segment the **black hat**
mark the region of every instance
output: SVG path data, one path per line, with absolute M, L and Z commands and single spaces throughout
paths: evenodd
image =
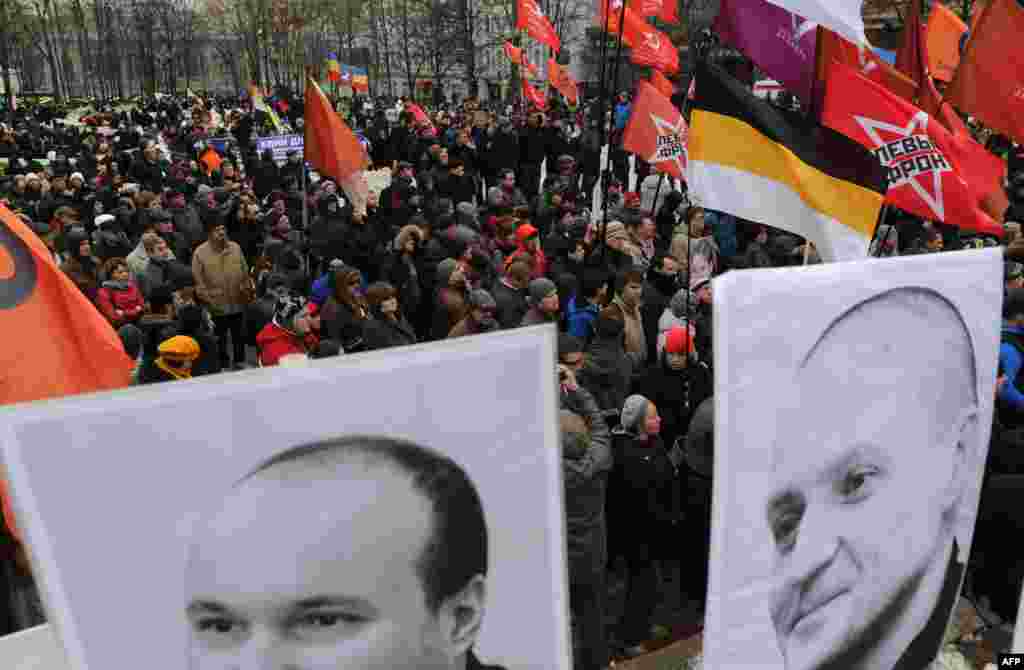
M 1019 279 L 1024 276 L 1024 265 L 1014 261 L 1006 261 L 1004 264 L 1004 281 L 1009 281 Z

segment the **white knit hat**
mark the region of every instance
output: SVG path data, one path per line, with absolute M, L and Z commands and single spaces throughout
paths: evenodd
M 637 427 L 644 419 L 647 411 L 648 399 L 641 395 L 635 394 L 630 396 L 625 400 L 620 417 L 620 425 L 627 430 L 631 430 Z

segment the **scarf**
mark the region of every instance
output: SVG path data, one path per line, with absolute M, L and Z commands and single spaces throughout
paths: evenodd
M 191 379 L 191 369 L 184 369 L 176 368 L 167 364 L 162 357 L 158 357 L 155 362 L 156 367 L 166 372 L 176 379 L 180 380 L 183 379 Z

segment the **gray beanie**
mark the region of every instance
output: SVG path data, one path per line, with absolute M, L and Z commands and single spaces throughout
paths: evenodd
M 688 301 L 691 313 L 695 307 L 695 301 L 687 289 L 683 288 L 678 290 L 672 297 L 669 305 L 672 312 L 677 318 L 685 318 L 686 316 Z
M 641 395 L 635 394 L 630 396 L 625 400 L 620 417 L 620 424 L 622 428 L 630 431 L 636 428 L 646 417 L 648 399 Z
M 437 267 L 437 281 L 439 286 L 447 286 L 450 278 L 457 268 L 457 262 L 451 258 L 446 258 L 439 263 Z
M 483 289 L 473 289 L 469 295 L 469 303 L 472 309 L 492 309 L 496 308 L 496 302 L 489 292 Z
M 557 287 L 555 283 L 549 279 L 541 277 L 531 281 L 528 286 L 528 300 L 531 305 L 537 305 L 546 297 L 557 291 Z

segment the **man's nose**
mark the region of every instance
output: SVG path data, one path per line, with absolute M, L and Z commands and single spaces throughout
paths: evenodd
M 798 528 L 796 537 L 787 564 L 786 579 L 803 582 L 815 579 L 819 575 L 831 564 L 836 555 L 838 547 L 838 534 L 835 522 L 825 510 L 808 507 L 805 511 Z
M 276 634 L 272 631 L 267 629 L 260 629 L 254 631 L 241 647 L 236 664 L 231 670 L 299 670 L 298 665 L 292 660 L 286 643 Z

